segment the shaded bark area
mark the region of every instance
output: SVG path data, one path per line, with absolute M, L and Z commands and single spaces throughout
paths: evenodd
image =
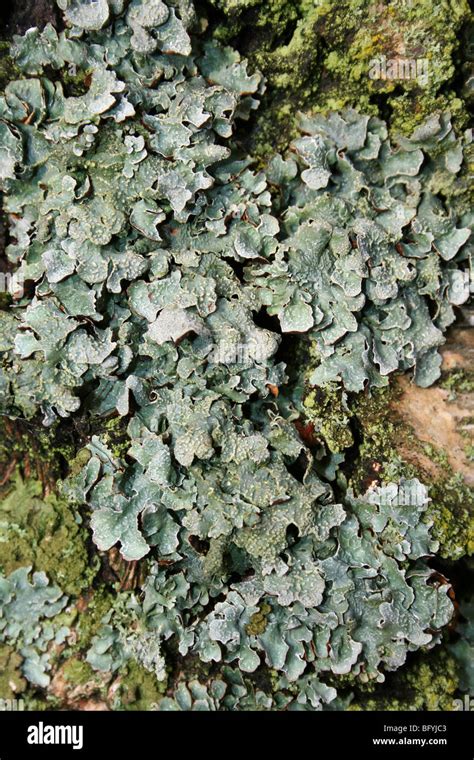
M 22 0 L 19 2 L 14 0 L 3 5 L 0 11 L 0 38 L 5 39 L 10 38 L 15 34 L 22 34 L 28 29 L 35 26 L 40 28 L 44 27 L 47 23 L 51 23 L 58 28 L 60 21 L 60 16 L 56 5 L 55 0 Z

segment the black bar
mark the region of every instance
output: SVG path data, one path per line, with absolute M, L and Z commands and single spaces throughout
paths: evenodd
M 287 753 L 293 760 L 298 755 L 316 759 L 333 755 L 338 758 L 358 756 L 380 758 L 391 757 L 462 760 L 474 760 L 472 713 L 468 711 L 454 712 L 238 712 L 234 713 L 218 712 L 47 712 L 0 712 L 0 760 L 19 760 L 25 758 L 101 758 L 105 760 L 167 758 L 193 758 L 197 755 L 227 758 L 229 754 L 255 757 L 257 752 L 265 752 L 265 758 L 277 750 L 279 759 Z M 45 744 L 48 739 L 76 741 L 77 750 L 70 744 Z M 42 744 L 28 743 L 28 737 L 32 740 L 44 739 Z M 56 733 L 56 726 L 66 727 Z

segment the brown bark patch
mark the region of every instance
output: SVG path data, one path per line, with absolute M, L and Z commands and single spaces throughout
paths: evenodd
M 454 395 L 444 388 L 439 387 L 421 388 L 412 383 L 407 376 L 400 376 L 396 381 L 402 393 L 393 404 L 394 411 L 413 431 L 413 447 L 406 440 L 398 451 L 406 460 L 421 467 L 434 477 L 440 476 L 440 465 L 416 446 L 417 442 L 430 445 L 443 452 L 452 470 L 462 474 L 467 484 L 474 485 L 474 468 L 466 453 L 467 444 L 473 444 L 474 392 L 459 392 Z M 451 331 L 447 342 L 442 351 L 443 360 L 442 369 L 444 373 L 454 370 L 472 370 L 474 366 L 474 330 L 458 328 Z

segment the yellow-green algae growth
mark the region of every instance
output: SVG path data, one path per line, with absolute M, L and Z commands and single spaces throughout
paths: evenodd
M 158 681 L 153 673 L 150 672 L 134 661 L 130 661 L 124 668 L 124 673 L 121 678 L 118 693 L 118 698 L 121 709 L 132 711 L 145 710 L 153 709 L 166 692 L 167 684 L 166 680 L 162 681 Z
M 209 0 L 209 16 L 212 36 L 236 47 L 250 62 L 250 66 L 261 70 L 267 79 L 267 92 L 257 115 L 253 139 L 255 152 L 260 155 L 271 153 L 275 147 L 284 148 L 296 134 L 297 114 L 298 110 L 324 112 L 351 106 L 366 113 L 388 117 L 392 133 L 408 134 L 427 117 L 438 111 L 450 110 L 459 130 L 468 125 L 467 105 L 472 96 L 472 46 L 468 45 L 472 18 L 467 0 L 423 0 L 379 3 L 374 0 L 276 0 Z
M 384 683 L 375 685 L 370 684 L 365 692 L 356 693 L 348 706 L 349 710 L 415 711 L 423 710 L 432 711 L 451 711 L 456 709 L 454 701 L 458 692 L 459 673 L 456 659 L 443 648 L 439 648 L 431 652 L 423 653 L 415 658 L 414 662 L 407 665 L 395 673 L 388 674 Z
M 27 683 L 21 672 L 22 657 L 9 645 L 0 645 L 0 695 L 1 699 L 12 699 L 20 697 L 27 687 Z
M 88 539 L 88 532 L 78 512 L 63 499 L 53 492 L 44 498 L 42 484 L 35 479 L 24 480 L 18 472 L 7 494 L 0 503 L 0 570 L 7 575 L 19 567 L 32 566 L 35 571 L 44 571 L 67 595 L 79 595 L 82 590 L 90 586 L 97 570 L 97 564 L 89 561 L 87 545 Z

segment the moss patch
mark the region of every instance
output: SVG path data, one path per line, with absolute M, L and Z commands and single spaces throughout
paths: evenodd
M 262 634 L 265 632 L 267 625 L 267 619 L 268 615 L 271 611 L 271 606 L 267 603 L 262 603 L 259 608 L 259 611 L 255 613 L 251 616 L 250 621 L 246 627 L 246 631 L 248 635 L 253 635 L 257 636 Z
M 385 683 L 374 687 L 371 693 L 358 693 L 349 706 L 349 710 L 408 710 L 449 711 L 454 710 L 454 700 L 458 687 L 458 668 L 455 658 L 443 649 L 438 649 L 433 652 L 422 654 L 411 664 L 393 674 L 388 674 Z
M 258 156 L 270 153 L 275 147 L 284 148 L 296 133 L 296 115 L 298 110 L 329 111 L 351 106 L 367 113 L 389 116 L 392 132 L 408 134 L 429 115 L 441 110 L 451 110 L 459 129 L 467 125 L 467 103 L 471 96 L 470 88 L 464 84 L 471 72 L 472 63 L 468 58 L 470 47 L 462 41 L 469 33 L 470 10 L 466 0 L 451 3 L 446 0 L 418 0 L 412 3 L 379 3 L 374 0 L 321 0 L 317 3 L 307 0 L 299 0 L 289 3 L 284 0 L 209 0 L 210 30 L 215 37 L 234 46 L 249 59 L 251 67 L 261 69 L 268 82 L 268 88 L 252 135 L 253 147 Z M 462 74 L 460 84 L 456 78 L 456 67 Z
M 66 681 L 74 685 L 83 685 L 95 679 L 95 674 L 90 665 L 86 662 L 77 658 L 72 658 L 63 666 L 63 676 Z
M 6 41 L 0 41 L 0 92 L 3 92 L 7 84 L 18 77 L 20 73 L 9 53 L 10 46 L 10 42 Z
M 26 681 L 23 677 L 21 671 L 22 657 L 11 647 L 3 644 L 0 648 L 0 697 L 3 699 L 9 699 L 14 698 L 25 691 L 26 687 Z
M 125 417 L 114 416 L 100 422 L 94 433 L 102 438 L 101 439 L 110 450 L 116 459 L 122 459 L 125 455 L 130 447 L 130 439 L 127 433 L 127 428 L 129 419 Z
M 443 373 L 439 386 L 451 392 L 450 399 L 455 399 L 457 394 L 468 393 L 474 392 L 474 371 L 470 371 L 463 369 L 456 369 L 452 371 Z
M 429 506 L 427 514 L 433 521 L 432 536 L 440 542 L 439 555 L 446 559 L 457 560 L 467 554 L 471 556 L 474 552 L 474 491 L 465 484 L 461 476 L 457 475 L 449 475 L 446 477 L 435 481 L 430 488 L 430 496 L 432 500 Z
M 354 441 L 350 425 L 350 411 L 347 405 L 345 394 L 338 388 L 316 388 L 310 391 L 303 401 L 307 418 L 313 426 L 313 434 L 322 437 L 331 452 L 339 452 L 353 445 Z
M 157 681 L 155 675 L 146 670 L 134 661 L 130 661 L 127 665 L 125 675 L 122 677 L 120 685 L 120 704 L 123 709 L 132 711 L 147 710 L 153 709 L 154 706 L 166 692 L 166 681 Z
M 18 567 L 30 565 L 36 570 L 42 570 L 68 595 L 77 595 L 91 584 L 98 567 L 90 566 L 87 549 L 88 531 L 82 524 L 79 515 L 73 511 L 66 502 L 54 494 L 43 497 L 41 484 L 35 479 L 24 480 L 18 473 L 8 494 L 0 503 L 0 569 L 7 575 Z
M 76 627 L 77 639 L 72 651 L 86 651 L 90 646 L 93 638 L 98 632 L 102 625 L 102 620 L 113 606 L 117 599 L 117 593 L 103 585 L 99 587 L 89 591 L 82 596 L 77 603 L 77 607 L 79 612 L 77 628 Z

